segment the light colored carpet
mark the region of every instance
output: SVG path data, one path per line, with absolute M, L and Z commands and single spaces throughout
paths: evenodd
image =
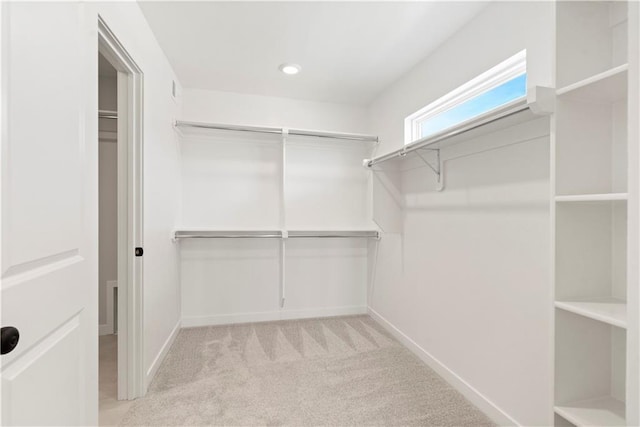
M 345 317 L 182 329 L 145 397 L 136 401 L 122 421 L 123 425 L 183 425 L 276 426 L 418 425 L 431 426 L 488 426 L 493 424 L 488 418 L 404 347 L 368 316 Z

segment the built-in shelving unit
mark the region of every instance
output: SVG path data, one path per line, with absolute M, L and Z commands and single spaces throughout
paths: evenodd
M 630 143 L 627 133 L 629 67 L 627 63 L 627 2 L 577 1 L 556 3 L 557 35 L 556 57 L 557 79 L 554 148 L 554 177 L 555 303 L 555 412 L 557 425 L 596 426 L 626 425 L 627 381 L 637 381 L 627 376 L 628 303 L 627 295 L 632 284 L 627 277 L 627 252 L 629 167 L 628 151 Z
M 556 10 L 557 27 L 556 32 L 556 87 L 561 88 L 567 87 L 576 83 L 594 78 L 607 71 L 627 63 L 627 56 L 628 36 L 627 1 L 576 1 L 574 2 L 558 2 Z
M 361 266 L 367 259 L 369 240 L 379 240 L 380 234 L 372 219 L 368 172 L 361 167 L 361 159 L 370 155 L 378 140 L 376 136 L 358 134 L 230 124 L 177 121 L 175 127 L 181 141 L 182 185 L 182 223 L 171 237 L 180 244 L 185 295 L 183 302 L 193 325 L 210 317 L 215 322 L 230 315 L 244 319 L 267 318 L 273 319 L 288 310 L 295 315 L 308 312 L 316 315 L 360 313 L 365 305 L 367 270 Z M 221 294 L 224 289 L 225 302 L 200 302 Z M 244 295 L 260 295 L 249 302 Z

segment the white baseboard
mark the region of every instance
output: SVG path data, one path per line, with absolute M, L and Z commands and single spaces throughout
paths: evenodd
M 461 378 L 446 366 L 426 351 L 410 338 L 374 310 L 369 307 L 368 310 L 369 315 L 424 362 L 453 387 L 462 394 L 496 423 L 501 426 L 518 426 L 522 425 L 511 417 L 473 387 Z
M 114 295 L 114 289 L 117 289 L 117 281 L 107 281 L 106 284 L 107 289 L 106 306 L 106 323 L 102 324 L 99 324 L 99 335 L 109 335 L 115 333 L 114 305 L 115 304 Z
M 181 322 L 179 319 L 178 321 L 168 337 L 157 355 L 151 365 L 147 371 L 145 381 L 145 385 L 144 389 L 146 395 L 146 391 L 149 385 L 155 376 L 160 366 L 164 360 L 176 337 L 181 327 Z
M 299 319 L 350 315 L 367 314 L 367 306 L 347 306 L 345 307 L 337 307 L 317 309 L 309 309 L 287 310 L 267 312 L 243 313 L 222 315 L 200 316 L 186 316 L 182 318 L 182 327 L 192 327 L 244 323 L 263 322 L 267 321 Z
M 106 324 L 109 329 L 111 334 L 115 333 L 117 328 L 116 327 L 117 321 L 115 313 L 117 310 L 116 290 L 118 289 L 118 284 L 117 280 L 110 280 L 106 282 L 107 293 L 106 302 L 106 312 L 107 320 Z

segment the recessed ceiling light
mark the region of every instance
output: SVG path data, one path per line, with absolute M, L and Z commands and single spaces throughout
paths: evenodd
M 291 63 L 284 63 L 279 66 L 279 70 L 284 73 L 288 75 L 294 75 L 300 72 L 301 68 L 300 65 Z

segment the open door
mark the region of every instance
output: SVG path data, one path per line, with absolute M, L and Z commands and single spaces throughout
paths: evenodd
M 2 97 L 1 236 L 2 254 L 1 315 L 2 337 L 1 374 L 2 386 L 2 425 L 92 425 L 97 419 L 97 181 L 97 135 L 90 134 L 96 127 L 95 105 L 86 105 L 88 51 L 86 44 L 87 32 L 82 17 L 82 6 L 77 3 L 35 3 L 2 2 Z

